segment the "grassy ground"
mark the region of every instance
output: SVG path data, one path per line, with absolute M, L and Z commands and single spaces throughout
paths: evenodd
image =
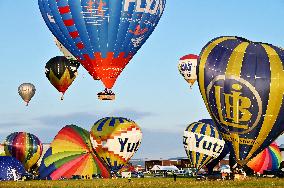
M 178 178 L 175 183 L 171 178 L 143 178 L 141 179 L 133 179 L 129 183 L 127 179 L 108 179 L 86 180 L 72 180 L 50 181 L 37 181 L 15 182 L 0 182 L 0 187 L 55 187 L 63 187 L 67 188 L 72 187 L 76 188 L 81 187 L 102 187 L 106 188 L 109 187 L 122 188 L 155 187 L 159 187 L 164 188 L 170 187 L 177 188 L 194 187 L 199 188 L 208 187 L 212 188 L 229 187 L 284 187 L 284 179 L 274 178 L 258 178 L 260 179 L 252 178 L 241 181 L 242 180 L 238 180 L 232 181 L 233 180 L 219 181 L 197 181 L 191 178 Z

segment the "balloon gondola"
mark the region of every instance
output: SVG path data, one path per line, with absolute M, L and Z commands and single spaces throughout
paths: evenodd
M 112 91 L 107 89 L 106 87 L 104 91 L 98 93 L 97 96 L 98 94 L 98 99 L 103 100 L 115 100 L 115 95 Z

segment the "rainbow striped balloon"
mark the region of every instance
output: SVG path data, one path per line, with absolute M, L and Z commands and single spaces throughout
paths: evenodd
M 280 164 L 282 160 L 280 150 L 276 142 L 273 142 L 270 146 L 265 149 L 250 161 L 248 162 L 247 166 L 249 167 L 256 172 L 258 172 L 262 174 L 264 170 L 275 170 L 279 169 Z
M 7 136 L 7 137 L 4 143 L 5 155 L 14 157 L 20 161 L 24 166 L 27 171 L 29 171 L 32 166 L 38 161 L 42 154 L 43 147 L 41 141 L 34 135 L 29 133 L 23 132 L 15 132 Z
M 83 177 L 83 179 L 91 179 L 95 175 L 100 175 L 105 178 L 109 178 L 109 173 L 105 166 L 95 154 L 93 151 L 92 146 L 90 140 L 90 135 L 88 131 L 75 125 L 68 125 L 61 129 L 52 142 L 50 147 L 45 154 L 40 165 L 39 170 L 40 178 L 43 179 L 57 180 L 63 177 L 66 178 L 72 178 L 73 175 Z
M 142 133 L 140 127 L 133 121 L 125 118 L 119 117 L 107 117 L 99 120 L 94 124 L 91 130 L 91 139 L 93 147 L 96 151 L 98 155 L 104 160 L 110 170 L 115 173 L 121 169 L 130 159 L 138 149 L 141 143 Z

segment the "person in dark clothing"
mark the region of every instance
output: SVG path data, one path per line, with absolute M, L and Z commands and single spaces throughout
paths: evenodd
M 176 181 L 177 176 L 176 173 L 173 173 L 174 182 L 175 181 Z

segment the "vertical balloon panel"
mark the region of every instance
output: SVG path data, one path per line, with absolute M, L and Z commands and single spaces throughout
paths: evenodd
M 219 37 L 209 42 L 202 50 L 199 57 L 198 78 L 199 87 L 205 103 L 209 112 L 222 134 L 223 138 L 232 144 L 234 153 L 237 160 L 240 165 L 245 165 L 251 158 L 255 156 L 265 148 L 283 132 L 284 128 L 282 127 L 284 114 L 283 98 L 284 84 L 281 80 L 284 78 L 283 70 L 284 52 L 282 49 L 265 43 L 255 43 L 239 37 Z

